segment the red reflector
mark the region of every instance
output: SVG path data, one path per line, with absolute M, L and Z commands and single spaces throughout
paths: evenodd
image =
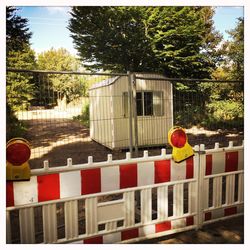
M 186 135 L 184 131 L 180 129 L 178 129 L 174 131 L 171 136 L 171 142 L 174 147 L 181 148 L 186 144 L 187 140 L 187 139 Z
M 22 165 L 24 163 L 28 160 L 29 160 L 31 152 L 30 153 L 30 149 L 26 144 L 20 143 L 13 143 L 7 147 L 7 157 L 6 155 L 7 161 L 16 166 Z

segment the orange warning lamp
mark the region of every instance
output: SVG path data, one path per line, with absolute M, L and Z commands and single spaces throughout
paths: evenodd
M 181 162 L 194 155 L 194 152 L 191 146 L 189 145 L 187 136 L 183 128 L 181 127 L 176 126 L 172 128 L 171 128 L 168 133 L 168 141 L 169 143 L 173 148 L 172 154 L 174 161 L 178 163 Z
M 7 162 L 6 167 L 6 176 L 7 180 L 13 180 L 11 181 L 20 180 L 30 180 L 30 169 L 28 161 L 30 158 L 31 153 L 30 146 L 28 141 L 22 138 L 13 138 L 7 142 L 6 151 L 6 158 Z

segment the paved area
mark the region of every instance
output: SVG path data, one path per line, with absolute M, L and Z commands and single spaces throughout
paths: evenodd
M 197 231 L 195 230 L 175 234 L 154 239 L 142 241 L 136 244 L 244 244 L 244 216 L 239 217 L 235 218 L 218 222 L 204 226 L 202 229 Z

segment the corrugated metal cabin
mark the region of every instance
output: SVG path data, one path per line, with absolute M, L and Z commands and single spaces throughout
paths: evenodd
M 129 147 L 129 131 L 128 88 L 128 77 L 124 76 L 116 76 L 95 84 L 89 89 L 90 105 L 90 133 L 91 139 L 111 149 L 120 149 Z M 168 131 L 173 125 L 173 103 L 172 84 L 168 81 L 164 79 L 164 76 L 157 74 L 141 74 L 136 74 L 137 77 L 151 78 L 148 80 L 136 79 L 136 92 L 138 135 L 138 146 L 148 146 L 163 145 L 167 143 L 167 135 Z M 162 80 L 154 80 L 154 78 L 162 78 Z

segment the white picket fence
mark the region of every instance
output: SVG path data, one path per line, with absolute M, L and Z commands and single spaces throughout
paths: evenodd
M 243 214 L 243 178 L 244 174 L 243 165 L 243 146 L 234 147 L 230 141 L 228 148 L 219 148 L 217 143 L 214 149 L 205 150 L 204 145 L 194 146 L 195 156 L 179 164 L 172 162 L 172 155 L 167 155 L 164 148 L 160 156 L 149 157 L 146 150 L 142 158 L 131 158 L 128 152 L 125 159 L 112 161 L 112 155 L 108 155 L 107 161 L 94 163 L 91 156 L 87 164 L 73 165 L 70 158 L 66 167 L 49 168 L 47 161 L 44 165 L 44 169 L 31 170 L 31 179 L 27 182 L 7 182 L 7 243 L 130 243 L 147 239 L 189 230 L 201 228 L 205 224 L 238 216 Z

